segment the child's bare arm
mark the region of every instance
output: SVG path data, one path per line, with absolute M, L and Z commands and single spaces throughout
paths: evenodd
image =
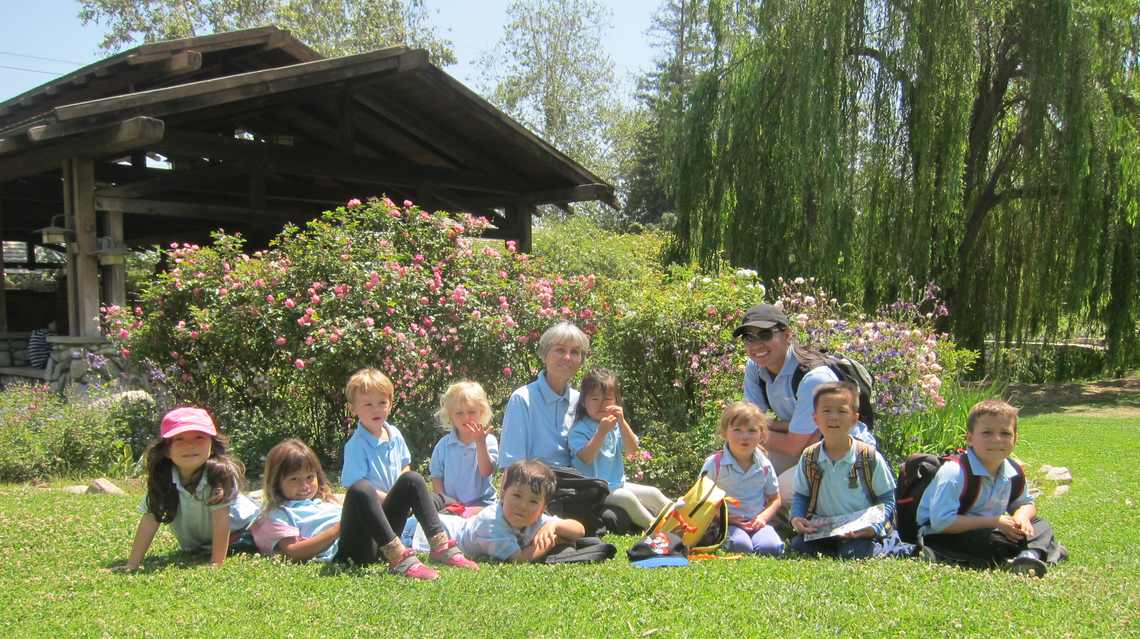
M 1034 503 L 1030 502 L 1019 507 L 1015 510 L 1012 516 L 1019 526 L 1021 531 L 1027 539 L 1033 537 L 1035 533 L 1032 523 L 1032 519 L 1036 516 L 1036 507 Z
M 131 552 L 124 569 L 128 571 L 133 571 L 138 569 L 142 560 L 150 546 L 159 527 L 159 522 L 152 513 L 146 512 L 142 517 L 137 528 Z
M 477 465 L 480 476 L 487 477 L 491 475 L 494 471 L 494 467 L 487 446 L 486 437 L 490 430 L 489 424 L 485 429 L 481 429 L 477 431 L 477 436 L 475 440 Z
M 554 530 L 559 541 L 573 541 L 585 536 L 585 530 L 583 525 L 578 521 L 571 519 L 562 519 L 556 523 Z
M 229 508 L 217 508 L 210 511 L 211 521 L 212 536 L 211 547 L 211 564 L 215 566 L 220 566 L 225 559 L 228 551 L 230 530 L 229 527 Z
M 340 522 L 334 525 L 312 537 L 302 540 L 288 540 L 284 539 L 278 542 L 277 550 L 293 561 L 305 561 L 313 558 L 328 548 L 340 535 Z
M 608 409 L 617 417 L 624 454 L 629 454 L 636 453 L 639 448 L 639 439 L 625 418 L 623 409 L 619 406 L 612 406 Z
M 750 521 L 753 531 L 757 531 L 765 527 L 771 519 L 779 511 L 782 501 L 778 492 L 766 496 L 767 506 Z

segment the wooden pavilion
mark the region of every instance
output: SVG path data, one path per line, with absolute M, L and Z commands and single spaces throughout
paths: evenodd
M 514 239 L 529 250 L 533 209 L 538 205 L 597 200 L 616 206 L 612 187 L 498 110 L 429 61 L 425 51 L 398 47 L 327 60 L 283 30 L 263 28 L 143 45 L 84 67 L 0 104 L 0 239 L 26 242 L 28 258 L 17 266 L 37 268 L 33 247 L 42 243 L 41 229 L 58 226 L 66 241 L 68 332 L 73 336 L 97 337 L 99 304 L 125 302 L 124 248 L 178 241 L 204 241 L 215 227 L 243 233 L 253 247 L 263 245 L 288 221 L 302 222 L 353 197 L 387 194 L 397 201 L 409 199 L 424 207 L 488 215 L 496 228 L 491 237 Z M 0 333 L 6 330 L 6 298 L 0 285 Z

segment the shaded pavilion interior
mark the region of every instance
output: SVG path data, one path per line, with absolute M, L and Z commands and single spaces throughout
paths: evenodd
M 204 242 L 216 227 L 243 233 L 252 249 L 264 245 L 288 222 L 301 223 L 352 198 L 386 194 L 398 201 L 408 198 L 423 207 L 486 215 L 495 227 L 485 236 L 515 240 L 528 251 L 535 206 L 597 200 L 615 206 L 613 188 L 429 62 L 426 51 L 397 47 L 328 60 L 281 29 L 266 27 L 140 46 L 84 67 L 0 104 L 0 239 L 25 243 L 28 257 L 15 263 L 6 250 L 5 268 L 49 268 L 35 258 L 43 227 L 65 227 L 65 264 L 67 291 L 67 333 L 74 336 L 98 336 L 98 305 L 125 302 L 125 269 L 120 258 L 125 249 L 175 241 Z M 0 332 L 6 331 L 6 295 L 0 286 Z

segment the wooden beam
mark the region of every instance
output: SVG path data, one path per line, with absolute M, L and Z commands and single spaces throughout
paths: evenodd
M 126 264 L 113 264 L 103 268 L 103 299 L 107 304 L 126 305 Z M 104 223 L 106 235 L 120 245 L 124 239 L 123 213 L 119 211 L 106 211 L 104 215 Z
M 4 284 L 5 278 L 5 266 L 2 254 L 2 243 L 0 243 L 0 333 L 5 333 L 8 331 L 7 313 L 6 287 Z M 3 213 L 2 202 L 0 202 L 0 239 L 4 238 L 3 227 Z
M 37 145 L 27 151 L 12 157 L 0 157 L 0 180 L 8 180 L 45 172 L 58 168 L 61 162 L 75 156 L 104 157 L 151 145 L 161 140 L 164 134 L 165 124 L 160 120 L 147 117 L 134 117 L 102 129 L 69 139 L 41 146 Z
M 99 312 L 100 299 L 98 260 L 93 254 L 96 249 L 96 212 L 94 200 L 94 162 L 89 158 L 75 158 L 69 161 L 72 166 L 69 177 L 76 250 L 68 256 L 75 262 L 75 280 L 76 306 L 74 315 L 77 323 L 71 327 L 71 335 L 96 337 L 100 335 Z
M 289 91 L 339 82 L 363 76 L 409 71 L 428 64 L 426 52 L 397 47 L 339 58 L 321 60 L 227 76 L 164 88 L 57 107 L 52 112 L 56 122 L 63 123 L 129 109 L 147 108 L 148 113 L 162 114 L 184 110 L 186 100 L 197 106 L 217 104 L 239 100 L 247 97 Z
M 211 220 L 226 222 L 252 223 L 293 221 L 301 217 L 311 217 L 317 211 L 277 211 L 225 205 L 138 199 L 133 199 L 98 196 L 94 198 L 94 206 L 99 210 L 164 217 Z
M 618 208 L 612 187 L 605 184 L 584 184 L 562 189 L 557 189 L 529 192 L 520 194 L 520 200 L 532 204 L 553 204 L 584 201 L 602 201 L 614 208 Z
M 399 165 L 368 157 L 235 139 L 219 136 L 170 131 L 152 148 L 166 154 L 203 157 L 242 162 L 264 166 L 267 172 L 334 179 L 389 186 L 416 187 L 426 182 L 435 187 L 453 188 L 508 196 L 517 192 L 517 185 L 497 186 L 493 176 L 479 172 Z

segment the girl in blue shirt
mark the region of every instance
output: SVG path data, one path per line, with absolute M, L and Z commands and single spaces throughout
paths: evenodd
M 432 550 L 429 557 L 435 563 L 476 570 L 478 565 L 464 557 L 443 528 L 422 477 L 407 472 L 382 501 L 368 479 L 357 480 L 349 489 L 341 505 L 336 498 L 314 452 L 300 440 L 290 439 L 275 446 L 267 456 L 264 474 L 264 515 L 252 531 L 259 550 L 268 555 L 278 552 L 295 561 L 309 560 L 347 562 L 362 565 L 376 563 L 382 558 L 387 561 L 390 573 L 422 580 L 436 580 L 438 573 L 420 562 L 413 551 L 405 547 L 394 530 L 403 530 L 409 510 L 413 512 L 427 534 Z
M 672 502 L 656 488 L 626 481 L 623 456 L 637 454 L 639 440 L 626 420 L 620 403 L 621 397 L 620 389 L 616 376 L 604 369 L 595 369 L 588 372 L 581 383 L 580 398 L 576 410 L 576 420 L 570 430 L 569 439 L 573 466 L 587 477 L 596 477 L 608 482 L 610 493 L 604 503 L 620 508 L 628 514 L 632 522 L 642 528 L 647 528 L 661 510 Z
M 460 381 L 449 386 L 441 398 L 439 411 L 435 414 L 441 423 L 449 427 L 449 432 L 437 442 L 432 452 L 429 469 L 434 492 L 442 497 L 446 509 L 466 517 L 474 516 L 479 510 L 495 501 L 496 493 L 491 481 L 498 455 L 498 445 L 491 426 L 492 413 L 486 393 L 481 385 L 472 381 Z
M 240 462 L 227 454 L 228 439 L 218 431 L 210 415 L 201 408 L 183 407 L 168 412 L 161 421 L 159 438 L 151 442 L 145 453 L 147 472 L 147 494 L 140 508 L 142 515 L 129 558 L 123 569 L 133 571 L 138 569 L 161 523 L 169 524 L 184 551 L 210 550 L 211 564 L 221 565 L 231 546 L 237 544 L 256 517 L 258 507 L 239 492 L 239 485 L 244 479 L 244 469 Z

